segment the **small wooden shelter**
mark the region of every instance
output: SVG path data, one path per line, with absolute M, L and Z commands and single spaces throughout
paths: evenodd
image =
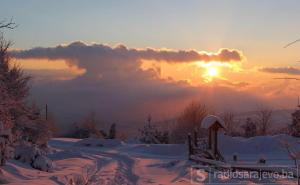
M 208 149 L 214 157 L 220 156 L 220 153 L 218 149 L 218 133 L 219 129 L 226 129 L 224 122 L 219 117 L 212 115 L 208 115 L 202 120 L 201 124 L 201 128 L 208 129 L 209 134 L 208 137 Z

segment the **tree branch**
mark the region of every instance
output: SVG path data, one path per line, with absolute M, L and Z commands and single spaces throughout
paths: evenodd
M 16 23 L 14 23 L 12 17 L 9 21 L 3 20 L 4 21 L 0 21 L 0 29 L 6 28 L 9 29 L 13 29 L 17 27 Z
M 282 48 L 286 48 L 298 42 L 300 42 L 300 39 L 298 39 L 294 41 L 290 43 L 289 43 Z

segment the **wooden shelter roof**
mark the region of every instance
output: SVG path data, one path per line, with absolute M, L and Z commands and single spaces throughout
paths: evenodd
M 201 128 L 209 129 L 207 128 L 209 128 L 216 123 L 218 123 L 222 128 L 226 129 L 226 128 L 225 124 L 223 120 L 217 116 L 211 115 L 206 116 L 202 121 L 201 124 Z

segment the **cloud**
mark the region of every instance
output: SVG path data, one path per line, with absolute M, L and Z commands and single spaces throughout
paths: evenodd
M 25 74 L 31 76 L 35 77 L 33 78 L 32 79 L 32 83 L 37 84 L 45 83 L 53 81 L 69 80 L 77 77 L 77 74 L 72 73 L 70 70 L 62 69 L 24 69 Z
M 272 73 L 285 74 L 296 75 L 300 75 L 300 69 L 299 69 L 292 67 L 263 67 L 265 68 L 261 68 L 258 70 L 264 72 L 268 73 Z
M 54 62 L 58 59 L 64 59 L 69 66 L 77 66 L 78 68 L 85 69 L 85 73 L 75 77 L 67 78 L 71 75 L 65 75 L 56 71 L 53 80 L 45 80 L 44 78 L 33 85 L 32 92 L 33 97 L 42 105 L 47 103 L 49 107 L 49 111 L 54 113 L 60 121 L 66 123 L 78 120 L 90 111 L 97 113 L 98 117 L 106 123 L 110 123 L 115 121 L 119 123 L 138 123 L 142 124 L 148 114 L 152 114 L 155 119 L 159 119 L 171 117 L 175 115 L 180 111 L 191 101 L 196 100 L 213 105 L 218 111 L 229 106 L 238 110 L 250 110 L 263 100 L 256 96 L 240 91 L 235 90 L 236 86 L 243 86 L 248 85 L 243 83 L 239 84 L 232 83 L 229 87 L 212 87 L 199 86 L 195 87 L 190 85 L 184 81 L 177 81 L 170 79 L 163 80 L 160 76 L 159 69 L 141 69 L 142 60 L 152 60 L 158 62 L 163 61 L 171 64 L 197 61 L 201 60 L 207 62 L 213 61 L 232 62 L 240 62 L 243 57 L 240 51 L 236 50 L 222 49 L 215 53 L 198 52 L 194 50 L 183 50 L 147 49 L 140 49 L 128 48 L 122 45 L 115 47 L 99 44 L 87 45 L 81 42 L 74 42 L 68 45 L 61 45 L 56 47 L 44 48 L 35 48 L 27 50 L 13 51 L 12 56 L 16 58 L 27 59 L 48 59 Z M 35 71 L 33 74 L 47 78 L 52 78 L 50 72 L 41 71 L 39 72 Z
M 122 69 L 125 67 L 124 64 L 125 63 L 128 68 L 136 67 L 141 59 L 147 60 L 164 61 L 176 63 L 183 62 L 188 62 L 203 61 L 208 62 L 212 61 L 229 62 L 240 62 L 243 58 L 242 54 L 239 50 L 221 49 L 217 53 L 200 52 L 193 50 L 178 50 L 156 49 L 147 48 L 145 49 L 128 48 L 124 45 L 120 45 L 116 47 L 111 47 L 106 45 L 100 44 L 86 45 L 85 43 L 77 41 L 79 42 L 74 42 L 68 45 L 60 45 L 56 47 L 43 48 L 39 47 L 27 50 L 12 51 L 12 56 L 16 58 L 29 59 L 37 58 L 54 59 L 66 59 L 69 65 L 74 65 L 87 70 L 89 72 L 93 72 L 97 68 L 101 67 L 103 72 L 109 70 L 118 68 L 118 66 L 122 65 Z M 130 61 L 130 62 L 123 62 L 125 61 Z
M 238 89 L 248 87 L 250 84 L 247 82 L 242 81 L 240 82 L 232 82 L 228 80 L 220 79 L 222 80 L 219 80 L 221 85 L 229 86 L 230 87 L 234 87 Z

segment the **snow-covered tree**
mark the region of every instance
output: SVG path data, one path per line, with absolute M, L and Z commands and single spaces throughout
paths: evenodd
M 16 93 L 11 89 L 12 85 L 11 83 L 12 81 L 11 69 L 9 67 L 9 61 L 8 50 L 10 43 L 5 40 L 1 33 L 0 40 L 0 165 L 5 165 L 6 160 L 11 157 L 12 151 L 12 145 L 15 139 L 16 139 L 13 135 L 12 131 L 14 128 L 14 113 L 16 109 L 19 105 Z
M 0 85 L 0 166 L 5 165 L 6 160 L 11 157 L 12 148 L 11 145 L 12 144 L 14 139 L 12 134 L 13 122 L 11 118 L 11 116 L 9 112 L 10 108 L 14 105 L 7 92 L 3 85 Z
M 144 143 L 151 144 L 165 144 L 169 143 L 169 132 L 167 131 L 163 131 L 159 130 L 157 126 L 151 123 L 151 116 L 149 116 L 147 121 L 148 121 L 144 126 L 143 128 L 138 131 L 140 131 L 140 135 L 139 140 Z
M 4 90 L 12 103 L 12 105 L 7 108 L 9 108 L 8 113 L 12 122 L 12 127 L 11 129 L 17 140 L 20 139 L 26 139 L 34 143 L 40 142 L 44 139 L 44 144 L 51 134 L 49 129 L 49 124 L 46 120 L 41 118 L 40 110 L 36 107 L 27 105 L 27 99 L 29 92 L 29 87 L 28 83 L 31 77 L 25 75 L 19 66 L 11 64 L 11 61 L 8 53 L 8 49 L 11 43 L 4 40 L 3 35 L 0 39 L 0 78 L 2 89 L 4 89 L 2 92 L 2 96 L 4 96 Z
M 41 115 L 41 110 L 34 105 L 32 106 L 27 108 L 27 111 L 28 115 L 22 116 L 20 117 L 16 123 L 17 126 L 22 139 L 42 147 L 47 147 L 47 143 L 48 141 L 51 137 L 55 128 L 53 120 L 49 119 L 50 120 L 45 120 Z
M 8 50 L 12 43 L 6 40 L 5 40 L 2 33 L 0 33 L 0 159 L 0 165 L 4 165 L 6 160 L 14 155 L 13 149 L 18 145 L 22 144 L 23 139 L 30 142 L 30 143 L 39 145 L 45 145 L 50 137 L 50 133 L 47 127 L 49 123 L 42 119 L 38 111 L 27 105 L 27 99 L 29 92 L 29 86 L 28 84 L 30 77 L 24 74 L 21 68 L 17 65 L 13 65 Z M 0 22 L 0 28 L 13 28 L 13 23 L 8 23 Z

